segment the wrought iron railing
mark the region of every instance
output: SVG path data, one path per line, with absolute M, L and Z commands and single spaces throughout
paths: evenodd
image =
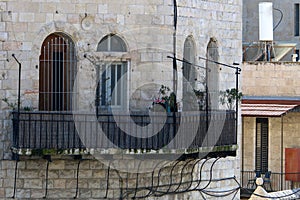
M 265 189 L 269 191 L 271 190 L 274 191 L 279 191 L 292 189 L 299 188 L 300 186 L 300 182 L 295 182 L 288 180 L 286 180 L 286 176 L 292 177 L 293 176 L 298 177 L 300 176 L 300 172 L 298 173 L 283 173 L 271 172 L 270 180 L 264 185 Z M 242 171 L 241 174 L 241 187 L 247 190 L 243 190 L 246 192 L 253 191 L 256 187 L 256 183 L 252 181 L 255 180 L 255 175 L 256 175 L 254 171 Z M 262 179 L 264 176 L 264 174 L 262 174 Z
M 203 147 L 214 147 L 235 145 L 237 141 L 235 122 L 235 111 L 210 111 L 208 114 L 204 112 L 180 112 L 151 116 L 146 113 L 132 113 L 128 115 L 124 114 L 101 113 L 97 118 L 95 114 L 88 114 L 65 112 L 25 111 L 23 112 L 13 112 L 13 148 L 20 149 L 64 149 L 77 148 L 81 149 L 85 147 L 103 149 L 115 148 L 124 149 L 135 149 L 156 150 L 165 148 L 170 149 L 195 149 Z M 220 131 L 214 130 L 215 126 L 221 126 Z M 140 135 L 142 130 L 142 136 Z

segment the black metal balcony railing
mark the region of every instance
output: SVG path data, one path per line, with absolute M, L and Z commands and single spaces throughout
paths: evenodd
M 95 114 L 76 114 L 68 112 L 57 112 L 32 111 L 28 112 L 13 112 L 13 147 L 19 149 L 25 148 L 34 149 L 57 149 L 86 148 L 84 147 L 103 149 L 113 148 L 128 149 L 142 149 L 157 150 L 169 145 L 168 148 L 173 149 L 191 149 L 203 147 L 226 146 L 235 145 L 237 141 L 235 122 L 235 111 L 211 111 L 207 114 L 203 112 L 196 114 L 191 112 L 181 113 L 171 113 L 167 116 L 154 116 L 155 120 L 151 119 L 148 114 L 133 113 L 129 116 L 120 114 L 118 115 L 109 113 L 101 114 L 96 119 Z M 211 123 L 221 123 L 223 117 L 221 133 L 212 132 L 207 135 L 207 126 Z M 187 133 L 186 137 L 181 137 L 180 141 L 173 137 L 177 134 L 185 134 L 185 130 L 188 132 L 196 132 L 195 137 L 191 140 Z M 139 126 L 143 128 L 143 137 L 138 136 L 139 132 L 135 127 Z M 153 130 L 159 130 L 157 134 L 152 134 Z M 181 139 L 185 138 L 192 141 L 190 142 Z
M 272 172 L 270 178 L 270 182 L 269 180 L 268 185 L 264 185 L 265 189 L 270 191 L 272 187 L 272 191 L 277 191 L 288 190 L 298 188 L 300 187 L 300 182 L 295 182 L 288 180 L 286 180 L 286 175 L 292 176 L 299 177 L 300 173 L 282 173 Z M 253 171 L 242 171 L 241 174 L 242 188 L 246 189 L 247 190 L 242 190 L 246 193 L 252 191 L 256 188 L 255 182 L 254 182 L 250 180 L 254 180 L 255 176 L 255 172 Z M 270 183 L 271 185 L 271 186 L 269 185 Z

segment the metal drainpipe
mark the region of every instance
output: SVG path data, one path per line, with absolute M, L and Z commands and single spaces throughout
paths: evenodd
M 173 40 L 173 92 L 175 93 L 175 97 L 177 94 L 177 71 L 176 54 L 176 40 L 177 24 L 177 4 L 176 0 L 173 1 L 174 7 L 174 23 Z
M 241 166 L 242 164 L 242 169 L 241 180 L 242 186 L 243 184 L 243 180 L 244 166 L 244 138 L 245 140 L 244 135 L 244 118 L 242 118 L 242 150 L 241 148 L 242 153 L 241 151 L 242 156 L 241 163 L 242 161 Z
M 283 151 L 284 153 L 283 146 L 283 138 L 284 140 L 283 133 L 283 127 L 284 129 L 283 124 L 283 117 L 284 117 L 282 114 L 281 119 L 281 190 L 283 190 Z
M 16 143 L 16 148 L 19 148 L 19 130 L 20 112 L 20 104 L 21 82 L 21 64 L 17 58 L 16 59 L 15 54 L 12 54 L 12 56 L 18 64 L 18 92 L 17 109 L 17 126 L 16 135 L 13 136 L 15 137 L 14 139 Z M 13 194 L 12 198 L 15 198 L 16 190 L 17 184 L 16 186 L 17 176 L 17 172 L 19 157 L 17 153 L 15 153 L 14 158 L 16 161 L 15 169 L 14 186 Z
M 174 23 L 173 40 L 173 76 L 173 92 L 175 93 L 174 106 L 172 114 L 173 116 L 174 129 L 173 130 L 173 137 L 175 137 L 177 131 L 176 128 L 176 115 L 177 105 L 176 107 L 177 99 L 177 82 L 178 78 L 177 71 L 176 52 L 176 44 L 177 22 L 177 1 L 175 0 L 173 1 L 174 9 Z

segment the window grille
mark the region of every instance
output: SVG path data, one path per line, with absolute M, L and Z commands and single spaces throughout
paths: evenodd
M 43 43 L 42 46 L 40 58 L 39 79 L 39 109 L 47 111 L 66 111 L 72 109 L 72 99 L 74 91 L 74 82 L 76 75 L 77 71 L 76 62 L 76 56 L 74 44 L 70 38 L 64 34 L 60 33 L 53 33 L 46 38 Z

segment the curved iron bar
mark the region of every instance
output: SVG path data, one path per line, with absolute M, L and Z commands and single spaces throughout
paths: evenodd
M 47 198 L 48 186 L 48 175 L 49 167 L 49 163 L 52 162 L 51 157 L 52 156 L 47 155 L 49 156 L 44 156 L 44 159 L 48 160 L 47 161 L 46 170 L 45 185 L 45 193 L 43 198 L 45 198 L 43 199 Z
M 12 198 L 15 198 L 16 190 L 17 184 L 16 186 L 17 176 L 17 172 L 19 159 L 18 158 L 16 159 L 15 168 L 14 182 L 14 186 Z M 16 155 L 17 157 L 17 154 Z
M 190 190 L 183 191 L 171 192 L 167 193 L 163 191 L 156 191 L 160 194 L 155 195 L 155 194 L 152 196 L 157 196 L 155 197 L 162 196 L 168 194 L 178 194 L 188 192 L 196 191 L 201 192 L 202 190 L 198 189 L 188 189 Z M 234 177 L 228 177 L 230 178 L 216 179 L 212 179 L 211 183 L 212 182 L 214 182 L 228 180 L 236 178 Z M 162 184 L 164 185 L 160 185 L 160 187 L 166 187 L 169 185 L 167 184 Z M 190 183 L 190 181 L 185 181 L 187 182 L 181 182 L 184 184 Z M 141 197 L 136 197 L 139 198 L 146 198 L 143 196 L 139 196 Z M 230 189 L 232 190 L 227 190 L 229 191 L 236 190 L 234 189 Z M 142 189 L 147 189 L 146 187 Z M 204 190 L 204 191 L 208 191 L 206 190 Z M 195 182 L 197 181 L 192 181 Z M 222 191 L 225 192 L 227 191 Z M 214 192 L 213 190 L 212 192 Z
M 151 179 L 152 177 L 151 186 L 148 190 L 149 190 L 148 195 L 147 193 L 144 197 L 143 195 L 143 198 L 146 198 L 150 196 L 153 191 L 154 183 L 154 175 L 156 167 L 162 163 L 162 162 L 166 162 L 163 160 L 164 161 L 160 162 L 157 164 L 156 165 L 154 168 L 154 170 L 152 172 Z
M 195 189 L 198 187 L 199 187 L 201 180 L 202 182 L 201 173 L 200 174 L 200 179 L 198 181 L 197 187 L 194 188 L 194 190 L 190 190 L 190 191 L 199 190 L 203 190 L 207 188 L 210 184 L 212 181 L 212 169 L 214 165 L 220 158 L 217 158 L 213 163 L 210 169 L 210 178 L 208 183 L 205 187 L 200 189 Z M 154 195 L 157 196 L 162 196 L 168 194 L 173 194 L 171 193 L 161 192 L 161 194 L 159 195 Z M 209 159 L 205 160 L 201 167 L 201 172 L 202 170 L 202 169 L 204 165 L 204 163 L 205 163 L 212 158 L 207 158 Z M 176 193 L 172 193 L 175 194 L 182 193 L 184 192 L 174 192 Z M 162 184 L 161 188 L 163 186 Z
M 108 195 L 109 186 L 109 182 L 110 170 L 111 160 L 109 163 L 107 174 L 107 181 L 106 190 L 104 198 L 106 199 Z
M 202 179 L 202 172 L 201 174 L 204 164 L 209 160 L 213 158 L 207 158 L 201 165 L 199 175 L 200 173 L 200 178 L 198 179 L 198 183 L 196 187 L 193 187 L 195 188 L 191 190 L 195 190 L 200 186 Z
M 178 185 L 176 189 L 174 191 L 170 191 L 170 187 L 172 186 L 172 182 L 170 186 L 170 184 L 161 184 L 160 185 L 159 180 L 162 170 L 166 168 L 167 167 L 163 166 L 159 169 L 158 174 L 158 181 L 156 186 L 154 186 L 154 170 L 152 173 L 152 183 L 151 187 L 137 187 L 134 189 L 136 193 L 135 194 L 139 191 L 144 190 L 149 190 L 148 194 L 140 196 L 135 195 L 134 198 L 137 199 L 144 199 L 149 196 L 152 195 L 156 197 L 160 197 L 169 194 L 177 194 L 194 191 L 198 191 L 202 196 L 205 194 L 210 196 L 221 197 L 230 196 L 228 195 L 234 194 L 233 199 L 237 194 L 238 190 L 240 189 L 240 185 L 235 176 L 227 178 L 223 178 L 215 179 L 211 178 L 213 177 L 212 171 L 215 164 L 220 158 L 220 157 L 214 160 L 210 168 L 210 175 L 209 179 L 206 179 L 208 182 L 205 187 L 201 188 L 198 188 L 202 180 L 201 172 L 202 172 L 204 166 L 208 160 L 212 159 L 213 158 L 208 158 L 201 164 L 200 171 L 200 178 L 196 180 L 194 180 L 192 175 L 196 165 L 201 161 L 201 159 L 197 160 L 196 161 L 193 165 L 191 173 L 192 179 L 191 181 L 188 181 L 182 182 L 183 169 L 184 171 L 187 165 L 195 160 L 191 160 L 186 163 L 185 164 L 181 171 L 181 176 L 180 183 L 175 183 L 175 185 Z M 238 187 L 228 190 L 219 191 L 207 190 L 205 189 L 212 183 L 210 182 L 218 181 L 231 180 L 233 179 L 238 185 Z M 182 184 L 189 184 L 189 187 L 184 190 L 178 191 L 178 190 Z M 171 172 L 173 173 L 174 170 L 176 166 L 181 161 L 177 161 L 172 167 Z M 169 191 L 164 191 L 158 190 L 158 188 L 162 188 L 165 187 L 169 187 Z M 191 187 L 193 183 L 197 183 L 197 187 L 191 188 Z M 169 176 L 172 178 L 172 175 Z M 216 193 L 217 194 L 212 194 L 212 193 Z
M 156 192 L 161 194 L 155 194 L 154 192 L 154 196 L 160 197 L 164 195 L 169 194 L 164 191 L 158 191 L 158 190 Z M 207 159 L 202 163 L 200 172 L 201 172 L 203 167 L 206 162 L 212 158 L 209 158 Z M 200 184 L 201 180 L 201 173 L 200 174 L 200 180 L 199 178 L 197 186 L 193 189 L 195 190 Z M 163 187 L 168 185 L 159 185 L 158 183 L 158 187 Z M 182 192 L 176 192 L 174 193 L 173 191 L 174 194 L 179 193 L 184 193 Z M 160 176 L 159 175 L 158 173 L 158 180 Z M 198 162 L 201 161 L 200 159 Z M 192 189 L 191 191 L 193 191 Z
M 153 195 L 155 196 L 155 193 L 158 192 L 158 188 L 161 186 L 159 186 L 160 176 L 161 172 L 164 167 L 161 167 L 158 172 L 158 176 L 156 189 L 153 191 Z
M 193 179 L 193 175 L 195 167 L 202 159 L 197 159 L 197 160 L 194 164 L 192 169 L 191 172 L 192 181 L 190 183 L 190 187 L 189 185 L 188 190 L 190 190 L 194 181 Z M 198 182 L 202 181 L 201 180 L 201 172 L 200 174 L 200 181 L 196 181 Z M 196 188 L 200 185 L 198 183 Z M 202 167 L 201 169 L 200 173 L 202 170 Z M 204 164 L 200 165 L 203 166 L 203 165 Z
M 168 194 L 170 193 L 169 191 L 172 185 L 172 174 L 174 169 L 177 164 L 181 162 L 182 161 L 178 160 L 177 161 L 172 167 L 170 175 L 170 183 L 168 184 L 159 185 L 159 181 L 158 182 L 157 188 L 161 187 L 165 187 L 168 186 L 168 187 L 167 191 L 162 191 L 156 190 L 157 193 L 159 193 L 159 194 L 155 194 L 154 192 L 154 196 L 159 197 L 166 195 L 164 194 Z M 158 180 L 159 180 L 159 176 L 160 177 L 158 174 Z
M 216 191 L 212 192 L 214 191 L 210 191 L 202 190 L 201 192 L 209 196 L 216 197 L 225 197 L 230 195 L 238 191 L 240 188 L 238 187 L 239 188 L 234 188 L 230 190 L 226 191 Z M 219 194 L 221 195 L 215 194 L 210 194 L 213 193 L 226 193 L 224 194 Z
M 132 198 L 135 199 L 136 197 L 137 192 L 138 188 L 138 182 L 139 172 L 138 174 L 141 165 L 141 161 L 140 161 L 138 166 L 138 170 L 136 174 L 136 186 L 134 192 L 134 194 Z
M 198 190 L 204 190 L 211 184 L 212 180 L 212 170 L 215 164 L 221 157 L 217 158 L 216 158 L 214 162 L 212 164 L 210 170 L 210 177 L 209 181 L 205 187 Z
M 160 185 L 159 182 L 160 175 L 162 170 L 165 169 L 164 165 L 159 169 L 158 173 L 158 177 L 157 184 L 158 185 L 154 186 L 154 176 L 155 170 L 152 171 L 152 184 L 151 188 L 147 187 L 141 187 L 140 190 L 149 190 L 148 194 L 147 195 L 139 196 L 135 196 L 135 198 L 143 199 L 150 196 L 152 192 L 154 196 L 162 196 L 166 194 L 168 194 L 168 193 L 161 191 L 156 190 L 160 187 L 164 187 L 168 186 L 171 187 L 171 185 L 170 184 L 166 184 Z M 154 169 L 161 163 L 166 161 L 161 161 L 163 162 L 158 163 L 155 167 Z M 177 161 L 175 165 L 176 165 L 181 161 Z M 156 192 L 161 194 L 159 195 L 154 194 L 157 193 Z M 174 167 L 173 165 L 172 169 L 172 171 Z M 168 162 L 165 165 L 170 163 Z M 155 188 L 157 189 L 152 189 Z
M 170 190 L 172 185 L 173 180 L 172 182 L 173 179 L 172 174 L 173 176 L 173 172 L 175 168 L 181 161 L 179 159 L 174 166 L 173 164 L 173 166 L 170 173 L 170 182 L 169 187 L 166 192 L 167 193 L 169 193 Z
M 119 198 L 120 200 L 123 199 L 123 195 L 122 197 L 123 193 L 123 179 L 119 172 L 115 167 L 114 170 L 118 176 L 119 178 L 119 182 L 120 186 L 119 184 L 120 192 L 120 197 Z
M 183 172 L 184 170 L 190 162 L 195 161 L 191 159 L 190 161 L 186 162 L 181 171 L 181 175 L 180 180 L 177 187 L 173 192 L 174 192 L 176 193 L 179 189 L 182 183 L 183 176 Z M 193 179 L 193 173 L 192 171 L 191 173 L 191 182 L 189 187 L 185 190 L 183 191 L 188 191 L 191 185 L 192 185 Z M 193 172 L 194 166 L 193 164 L 193 169 L 192 170 Z M 196 162 L 194 164 L 197 163 L 197 159 Z
M 76 199 L 78 197 L 79 183 L 79 169 L 82 159 L 80 158 L 78 162 L 77 168 L 76 183 L 76 192 L 74 197 L 72 198 Z

